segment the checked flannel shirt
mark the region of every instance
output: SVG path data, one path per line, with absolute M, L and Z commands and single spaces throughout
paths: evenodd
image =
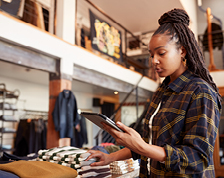
M 221 109 L 221 102 L 218 97 L 218 95 L 210 85 L 200 78 L 196 76 L 188 70 L 187 70 L 178 78 L 175 81 L 168 85 L 169 81 L 169 77 L 167 77 L 155 93 L 147 113 L 146 116 L 144 127 L 143 139 L 148 143 L 149 133 L 149 119 L 156 109 L 161 100 L 161 105 L 158 113 L 154 116 L 152 125 L 152 144 L 164 147 L 167 156 L 164 164 L 162 163 L 151 159 L 150 166 L 150 175 L 148 175 L 147 164 L 147 157 L 141 156 L 141 160 L 140 177 L 151 177 L 153 178 L 168 177 L 172 178 L 177 177 L 191 177 L 195 178 L 206 177 L 210 178 L 214 177 L 213 153 L 216 136 L 218 131 Z M 137 153 L 132 152 L 134 158 L 137 158 Z

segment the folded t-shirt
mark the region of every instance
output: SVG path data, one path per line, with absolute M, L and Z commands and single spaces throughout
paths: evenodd
M 3 178 L 20 178 L 18 176 L 12 173 L 5 171 L 0 170 L 0 177 Z

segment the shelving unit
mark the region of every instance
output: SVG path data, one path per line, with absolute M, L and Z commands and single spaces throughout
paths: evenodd
M 15 128 L 12 128 L 13 125 L 11 124 L 11 128 L 9 123 L 14 123 L 18 121 L 17 120 L 15 116 L 15 111 L 17 111 L 17 109 L 16 104 L 19 97 L 20 91 L 17 89 L 13 91 L 11 91 L 7 90 L 5 85 L 4 83 L 0 83 L 0 153 L 4 151 L 12 151 L 14 150 L 12 144 L 13 143 L 5 145 L 3 140 L 5 139 L 6 140 L 4 137 L 5 134 L 10 135 L 12 135 L 17 132 Z M 10 139 L 13 140 L 14 140 L 13 135 Z M 8 136 L 7 138 L 8 140 L 10 138 Z

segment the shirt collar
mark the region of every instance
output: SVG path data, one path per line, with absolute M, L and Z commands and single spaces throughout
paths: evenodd
M 169 76 L 165 78 L 165 79 L 162 84 L 164 87 L 168 86 L 169 88 L 178 93 L 179 93 L 186 84 L 190 81 L 191 77 L 194 74 L 191 71 L 187 70 L 182 74 L 174 81 L 168 85 L 169 81 L 170 81 L 170 77 Z
M 69 90 L 64 89 L 63 92 L 64 98 L 68 99 L 69 97 L 70 99 L 70 95 L 71 91 Z

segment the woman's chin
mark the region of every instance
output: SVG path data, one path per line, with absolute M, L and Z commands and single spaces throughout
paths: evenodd
M 166 77 L 167 76 L 163 73 L 161 72 L 159 73 L 158 74 L 160 78 Z

